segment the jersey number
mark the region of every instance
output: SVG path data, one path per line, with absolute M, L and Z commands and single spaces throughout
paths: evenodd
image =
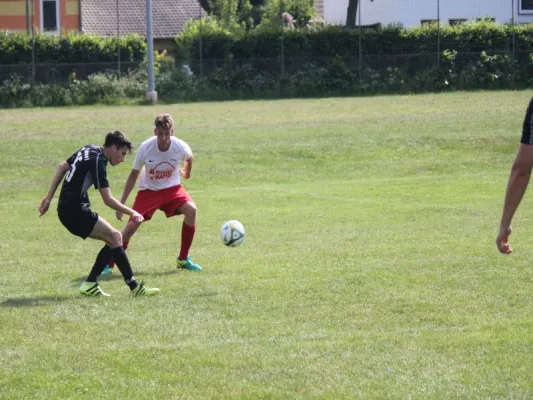
M 82 151 L 79 151 L 76 156 L 76 157 L 74 161 L 70 167 L 70 169 L 65 179 L 68 182 L 70 182 L 73 176 L 76 169 L 76 164 L 77 162 L 82 160 L 83 156 L 82 155 Z

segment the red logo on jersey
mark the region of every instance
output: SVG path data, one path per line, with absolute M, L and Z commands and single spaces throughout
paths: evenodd
M 150 169 L 149 172 L 149 179 L 152 180 L 162 180 L 167 179 L 171 177 L 175 170 L 175 167 L 171 164 L 167 162 L 162 162 L 155 167 Z

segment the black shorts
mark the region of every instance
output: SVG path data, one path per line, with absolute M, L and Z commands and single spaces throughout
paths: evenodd
M 533 98 L 532 98 L 527 109 L 526 114 L 524 121 L 521 142 L 523 144 L 533 144 Z
M 58 216 L 61 222 L 72 234 L 85 239 L 90 235 L 99 217 L 98 214 L 90 209 L 89 205 L 79 204 L 81 205 L 59 205 L 57 210 L 58 212 Z

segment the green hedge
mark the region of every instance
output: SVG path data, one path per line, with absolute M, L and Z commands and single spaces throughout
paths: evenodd
M 440 34 L 440 50 L 450 49 L 466 53 L 479 53 L 483 51 L 494 53 L 507 51 L 511 48 L 514 34 L 517 51 L 532 49 L 533 33 L 533 24 L 525 25 L 502 25 L 487 21 L 480 21 L 476 23 L 437 27 L 435 24 L 411 28 L 402 28 L 398 26 L 389 26 L 376 29 L 350 29 L 339 26 L 328 26 L 319 30 L 286 30 L 276 29 L 251 31 L 243 34 L 239 33 L 232 36 L 225 32 L 211 32 L 203 36 L 200 44 L 200 30 L 186 31 L 176 38 L 181 61 L 193 64 L 199 57 L 201 45 L 203 59 L 231 58 L 236 59 L 246 59 L 276 57 L 281 54 L 281 44 L 283 40 L 285 55 L 302 59 L 310 59 L 322 57 L 347 56 L 358 56 L 361 41 L 364 56 L 415 54 L 437 54 L 437 39 Z
M 487 89 L 512 89 L 533 87 L 533 24 L 515 27 L 484 22 L 441 28 L 441 52 L 437 53 L 437 29 L 434 25 L 407 29 L 392 26 L 376 30 L 364 30 L 362 38 L 364 57 L 359 59 L 359 31 L 330 26 L 317 31 L 306 30 L 280 31 L 273 28 L 233 33 L 214 24 L 201 28 L 197 22 L 178 39 L 181 60 L 175 65 L 164 62 L 164 56 L 157 57 L 156 89 L 162 102 L 206 100 L 384 94 Z M 75 105 L 101 103 L 143 103 L 147 84 L 146 64 L 118 79 L 115 73 L 94 74 L 83 80 L 74 74 L 67 82 L 48 84 L 37 83 L 29 84 L 27 79 L 14 75 L 1 79 L 0 92 L 0 107 Z M 197 58 L 199 32 L 203 32 L 203 64 L 201 69 Z M 13 47 L 23 46 L 25 35 L 9 35 Z M 60 47 L 63 39 L 54 37 L 42 37 L 42 43 L 54 42 Z M 61 48 L 62 54 L 76 54 L 76 46 Z M 112 39 L 103 39 L 97 46 L 112 46 Z M 103 61 L 110 52 L 94 50 Z M 282 65 L 280 54 L 282 38 L 284 45 L 284 60 Z M 56 57 L 49 46 L 48 57 Z M 181 68 L 182 63 L 187 63 L 190 68 Z M 516 45 L 515 52 L 511 52 L 513 41 Z M 90 38 L 83 44 L 89 47 Z M 138 46 L 144 52 L 144 43 Z
M 117 39 L 90 35 L 73 33 L 61 36 L 42 34 L 36 34 L 34 39 L 31 35 L 23 33 L 14 34 L 0 31 L 0 65 L 27 64 L 32 62 L 32 45 L 35 45 L 35 63 L 90 63 L 117 62 Z M 144 39 L 138 35 L 129 35 L 120 37 L 120 57 L 123 62 L 142 62 L 146 54 L 146 45 Z
M 156 89 L 162 102 L 196 101 L 299 97 L 321 97 L 325 96 L 431 92 L 461 90 L 526 88 L 533 86 L 533 55 L 529 57 L 524 68 L 519 69 L 516 61 L 506 54 L 490 55 L 483 51 L 474 59 L 464 62 L 456 51 L 444 51 L 440 56 L 440 64 L 414 71 L 403 66 L 389 66 L 381 68 L 364 67 L 361 71 L 357 63 L 346 62 L 343 57 L 332 57 L 325 63 L 303 63 L 295 70 L 282 76 L 277 72 L 267 70 L 259 71 L 248 62 L 231 68 L 220 67 L 201 77 L 180 67 L 160 72 L 156 75 Z M 145 102 L 144 96 L 146 89 L 147 76 L 145 68 L 119 78 L 113 73 L 95 74 L 84 80 L 71 79 L 68 84 L 31 84 L 15 76 L 3 81 L 0 86 L 0 107 L 83 105 L 87 104 L 140 104 Z

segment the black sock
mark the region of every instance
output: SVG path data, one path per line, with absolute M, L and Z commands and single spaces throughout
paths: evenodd
M 97 256 L 93 267 L 87 279 L 88 282 L 96 282 L 99 275 L 101 274 L 108 262 L 111 257 L 112 251 L 109 246 L 105 245 L 100 251 Z
M 115 262 L 123 276 L 126 283 L 130 288 L 131 290 L 135 289 L 138 285 L 133 275 L 133 271 L 128 258 L 123 247 L 121 246 L 111 250 L 112 256 Z

